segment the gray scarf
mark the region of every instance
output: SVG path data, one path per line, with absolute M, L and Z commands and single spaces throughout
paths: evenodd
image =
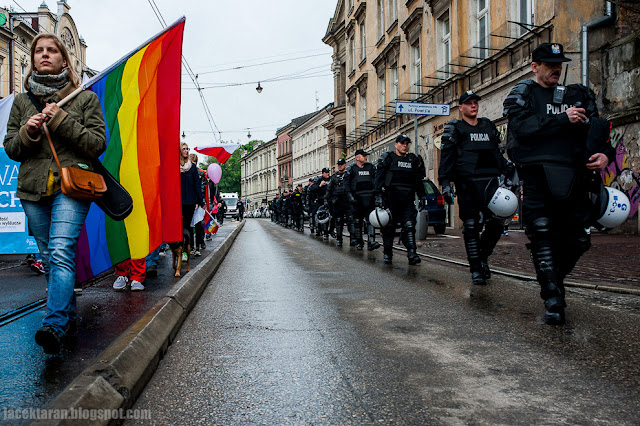
M 39 97 L 48 96 L 53 94 L 64 87 L 69 83 L 69 79 L 68 70 L 65 68 L 60 74 L 56 75 L 39 74 L 34 70 L 32 74 L 29 76 L 28 83 L 30 91 L 35 95 Z

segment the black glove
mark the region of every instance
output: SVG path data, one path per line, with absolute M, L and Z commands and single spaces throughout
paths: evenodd
M 447 184 L 442 186 L 442 195 L 445 201 L 449 204 L 453 204 L 455 196 L 454 192 L 450 184 Z
M 353 194 L 352 193 L 348 193 L 348 200 L 350 204 L 355 205 L 357 202 Z
M 384 205 L 382 196 L 378 194 L 379 195 L 375 195 L 374 201 L 375 205 L 375 207 L 384 208 Z
M 329 203 L 328 200 L 325 199 L 324 202 L 324 204 L 323 204 L 326 209 L 330 208 L 329 207 Z
M 503 174 L 505 176 L 505 180 L 513 181 L 516 170 L 515 164 L 511 161 L 507 161 L 507 163 L 504 169 Z

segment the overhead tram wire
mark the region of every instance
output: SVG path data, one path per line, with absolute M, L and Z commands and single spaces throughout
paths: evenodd
M 292 61 L 314 57 L 323 56 L 328 56 L 324 53 L 322 54 L 310 55 L 280 60 L 276 61 L 272 61 L 260 63 L 234 67 L 217 70 L 199 72 L 198 74 L 200 75 L 216 73 L 228 71 L 233 71 L 241 69 L 259 66 L 272 64 Z
M 182 59 L 182 63 L 196 88 L 201 99 L 206 117 L 208 121 L 215 139 L 216 139 L 216 130 L 220 139 L 221 139 L 221 133 L 216 124 L 212 114 L 202 92 L 202 89 L 197 81 L 196 75 L 193 72 L 184 55 L 181 55 Z M 148 0 L 149 3 L 157 18 L 163 27 L 167 26 L 160 10 L 154 0 Z

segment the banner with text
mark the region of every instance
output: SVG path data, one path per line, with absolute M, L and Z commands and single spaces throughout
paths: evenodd
M 37 245 L 34 238 L 28 235 L 26 216 L 22 208 L 20 201 L 16 196 L 18 176 L 19 164 L 8 158 L 3 147 L 0 147 L 0 254 L 33 253 L 38 253 Z

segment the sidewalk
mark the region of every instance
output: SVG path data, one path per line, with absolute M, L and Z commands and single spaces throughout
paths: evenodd
M 574 281 L 591 284 L 640 289 L 640 236 L 635 235 L 611 234 L 600 232 L 593 232 L 591 240 L 592 244 L 591 249 L 583 255 L 573 271 L 568 277 L 568 281 Z M 536 276 L 530 257 L 530 253 L 524 245 L 530 241 L 522 230 L 509 230 L 509 235 L 504 235 L 500 240 L 493 254 L 489 259 L 490 266 L 525 275 Z M 431 229 L 426 240 L 418 241 L 418 251 L 425 254 L 444 257 L 466 262 L 466 254 L 462 234 L 462 229 L 447 228 L 445 235 L 435 235 Z

